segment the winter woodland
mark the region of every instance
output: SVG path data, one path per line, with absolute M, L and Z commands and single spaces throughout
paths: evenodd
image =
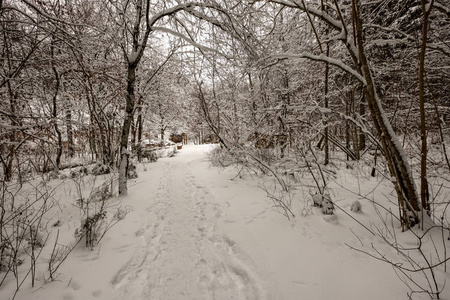
M 0 299 L 450 299 L 447 247 L 450 243 L 450 3 L 445 0 L 206 0 L 194 2 L 179 0 L 0 0 L 0 58 Z

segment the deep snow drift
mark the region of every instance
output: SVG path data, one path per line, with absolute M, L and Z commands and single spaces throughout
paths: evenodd
M 300 212 L 293 220 L 289 220 L 274 209 L 272 203 L 258 186 L 258 181 L 251 178 L 236 178 L 236 169 L 219 170 L 209 165 L 206 153 L 214 146 L 199 146 L 187 145 L 172 158 L 163 158 L 147 166 L 145 171 L 139 166 L 139 178 L 129 182 L 129 196 L 111 200 L 113 204 L 128 207 L 130 213 L 109 231 L 104 239 L 92 251 L 79 244 L 59 270 L 55 282 L 44 282 L 49 253 L 45 250 L 38 260 L 38 282 L 33 290 L 27 281 L 15 299 L 80 299 L 163 299 L 167 300 L 190 299 L 293 299 L 330 299 L 337 300 L 360 299 L 368 300 L 391 299 L 407 299 L 408 290 L 389 265 L 377 261 L 362 253 L 350 249 L 346 244 L 357 247 L 373 245 L 391 255 L 396 255 L 379 237 L 373 236 L 343 212 L 337 211 L 338 219 L 331 222 L 313 208 L 304 218 Z M 61 193 L 61 208 L 55 217 L 61 220 L 61 242 L 73 242 L 73 232 L 80 222 L 79 211 L 70 204 L 74 199 Z M 371 204 L 362 200 L 362 213 L 352 213 L 349 208 L 356 198 L 343 190 L 336 190 L 333 195 L 339 206 L 365 224 L 374 224 L 378 218 Z M 11 281 L 4 284 L 0 292 L 0 299 L 9 299 L 15 284 Z M 378 183 L 373 179 L 360 188 L 369 191 Z M 450 295 L 446 287 L 440 299 L 449 299 Z M 428 295 L 415 295 L 416 299 L 429 299 Z M 449 278 L 446 273 L 438 273 L 441 279 Z

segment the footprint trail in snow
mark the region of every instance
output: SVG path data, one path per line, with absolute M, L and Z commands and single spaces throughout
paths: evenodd
M 217 203 L 206 187 L 199 186 L 190 171 L 192 162 L 177 157 L 157 163 L 165 163 L 164 172 L 159 183 L 157 195 L 149 195 L 150 205 L 147 209 L 148 217 L 147 225 L 136 232 L 136 236 L 143 241 L 132 257 L 113 278 L 112 283 L 115 293 L 116 299 L 204 299 L 265 299 L 266 295 L 251 259 L 244 253 L 236 243 L 220 232 L 216 225 L 216 220 L 221 217 L 222 211 L 221 203 Z

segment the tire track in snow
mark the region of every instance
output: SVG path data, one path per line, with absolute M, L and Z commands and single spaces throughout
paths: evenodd
M 167 161 L 159 184 L 158 193 L 148 210 L 149 216 L 147 225 L 136 233 L 142 240 L 141 245 L 127 264 L 125 264 L 112 280 L 112 284 L 116 290 L 116 298 L 141 299 L 214 299 L 218 300 L 233 299 L 266 299 L 264 289 L 251 260 L 241 250 L 238 245 L 222 234 L 218 233 L 216 221 L 222 214 L 221 206 L 214 200 L 206 187 L 199 186 L 189 170 L 190 164 L 178 159 Z

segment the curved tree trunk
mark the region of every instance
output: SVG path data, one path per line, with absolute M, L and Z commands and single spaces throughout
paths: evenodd
M 352 4 L 356 26 L 357 44 L 361 68 L 366 84 L 365 96 L 371 115 L 374 126 L 381 140 L 392 179 L 398 198 L 399 205 L 402 212 L 401 216 L 402 224 L 407 226 L 408 228 L 413 226 L 419 222 L 419 215 L 418 213 L 421 209 L 419 199 L 410 167 L 408 163 L 402 147 L 397 138 L 389 121 L 386 116 L 382 107 L 381 102 L 376 93 L 375 85 L 365 53 L 362 36 L 363 34 L 358 1 L 353 0 Z

